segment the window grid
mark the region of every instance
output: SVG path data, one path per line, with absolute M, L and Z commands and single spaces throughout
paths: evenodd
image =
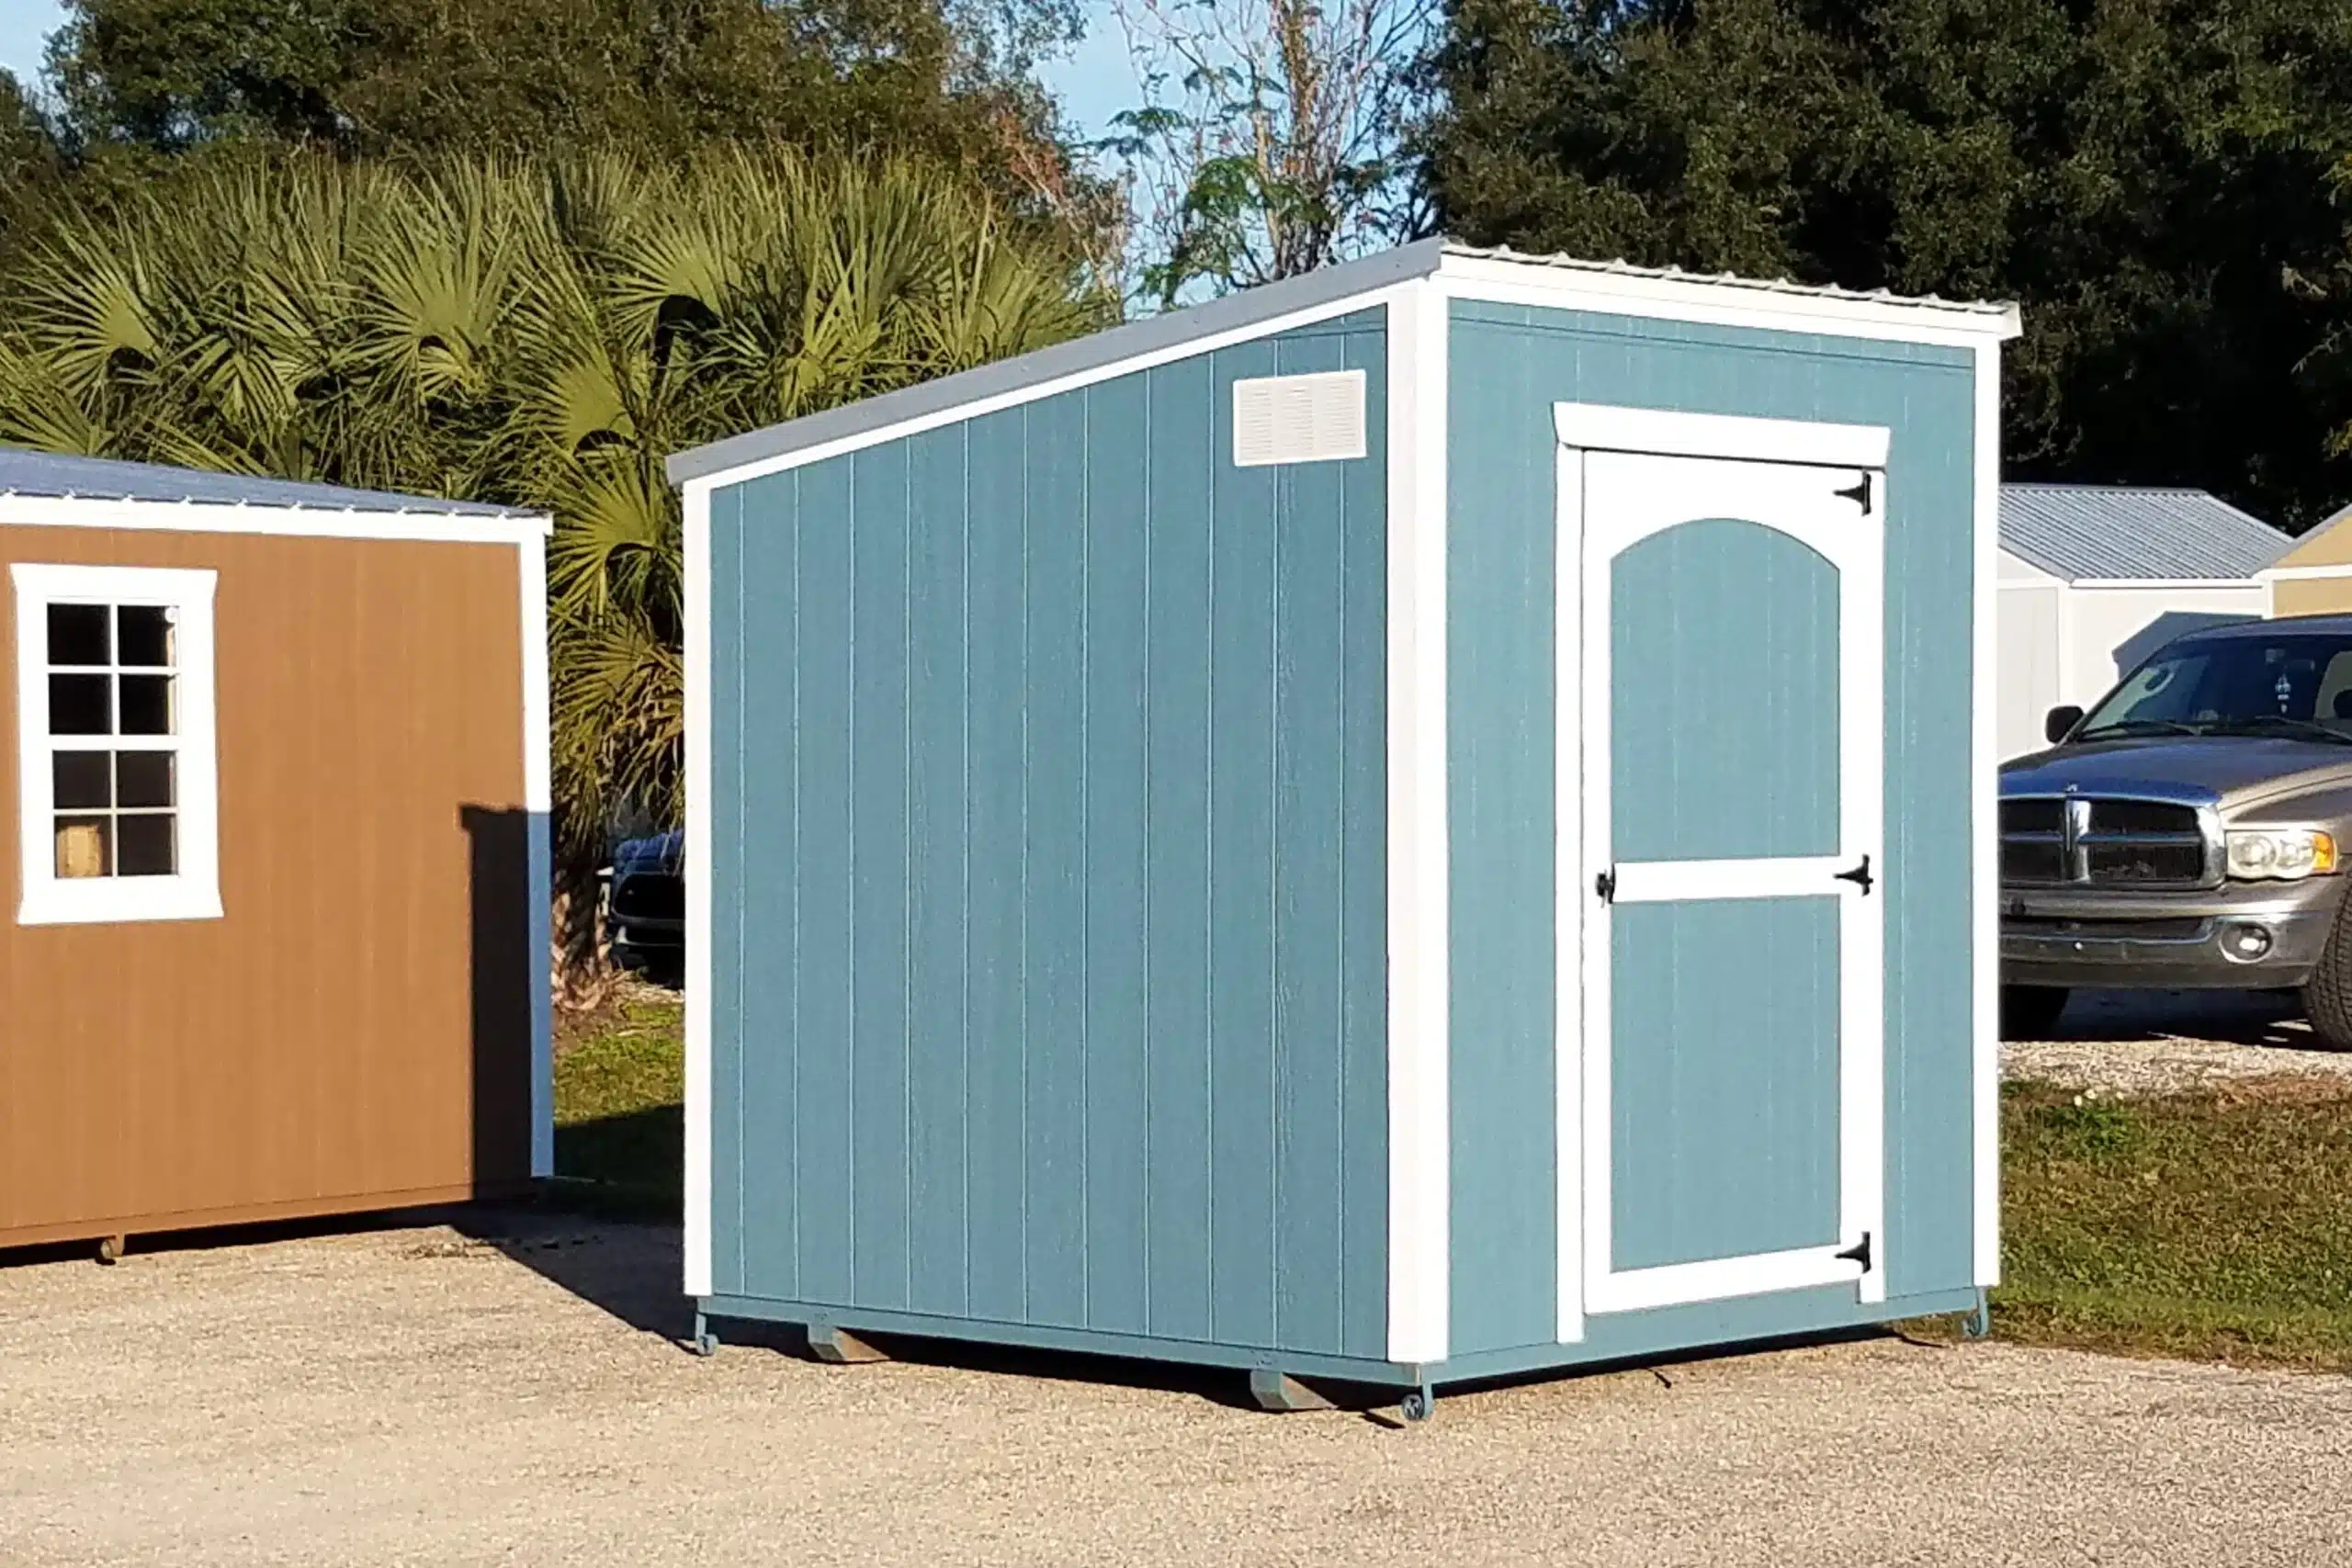
M 52 783 L 51 832 L 58 879 L 168 876 L 177 874 L 177 612 L 171 604 L 53 599 L 46 607 L 49 755 Z

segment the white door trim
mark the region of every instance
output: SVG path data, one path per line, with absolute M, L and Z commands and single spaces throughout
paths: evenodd
M 1610 863 L 1608 575 L 1595 569 L 1649 534 L 1727 509 L 1679 513 L 1672 505 L 1631 517 L 1591 517 L 1585 502 L 1597 455 L 1564 442 L 1557 457 L 1555 766 L 1556 987 L 1558 1338 L 1580 1340 L 1587 1314 L 1855 1280 L 1859 1301 L 1884 1299 L 1883 892 L 1834 879 L 1868 852 L 1874 877 L 1883 877 L 1883 475 L 1871 469 L 1871 527 L 1839 527 L 1836 518 L 1764 505 L 1735 510 L 1804 542 L 1839 568 L 1841 710 L 1872 716 L 1871 724 L 1840 723 L 1840 854 L 1738 862 Z M 1596 897 L 1595 878 L 1604 871 L 1614 874 L 1613 899 L 1629 902 L 1705 897 L 1838 896 L 1840 900 L 1841 994 L 1839 1245 L 1624 1272 L 1611 1270 L 1610 1056 L 1611 904 Z M 1872 1268 L 1828 1258 L 1867 1235 L 1872 1242 Z M 1555 429 L 1593 430 L 1597 423 L 1555 418 Z M 1599 1049 L 1587 1049 L 1588 1021 L 1599 1035 Z M 1808 482 L 1783 469 L 1779 484 Z
M 1577 449 L 1884 469 L 1892 437 L 1888 427 L 1700 413 L 1559 401 L 1554 405 L 1554 427 L 1560 446 Z

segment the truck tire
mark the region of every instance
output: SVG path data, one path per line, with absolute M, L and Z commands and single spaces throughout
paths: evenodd
M 2000 1038 L 2006 1041 L 2034 1041 L 2047 1038 L 2062 1014 L 2070 994 L 2066 987 L 2011 985 L 1999 987 Z
M 2352 1051 L 2352 923 L 2347 923 L 2347 906 L 2339 906 L 2327 942 L 2309 979 L 2300 990 L 2301 1003 L 2319 1047 L 2337 1051 Z

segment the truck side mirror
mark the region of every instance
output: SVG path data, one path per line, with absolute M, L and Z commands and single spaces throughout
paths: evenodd
M 2061 705 L 2049 709 L 2045 718 L 2045 739 L 2052 745 L 2059 744 L 2084 716 L 2084 708 L 2074 705 Z

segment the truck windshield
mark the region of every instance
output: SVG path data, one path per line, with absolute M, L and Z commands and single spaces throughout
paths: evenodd
M 2187 639 L 2164 647 L 2109 694 L 2073 734 L 2077 740 L 2146 734 L 2282 734 L 2352 743 L 2352 634 L 2281 633 Z

